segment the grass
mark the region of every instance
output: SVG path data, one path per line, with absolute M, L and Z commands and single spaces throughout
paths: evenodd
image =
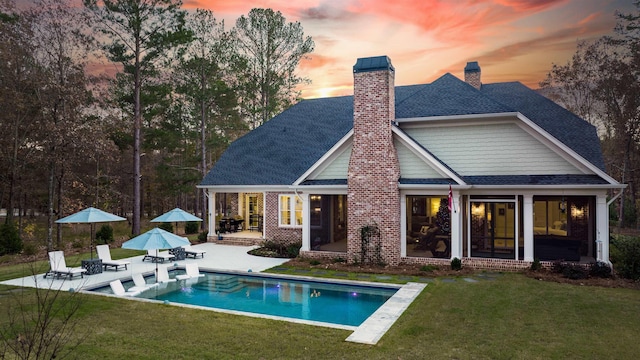
M 159 358 L 192 359 L 206 358 L 227 359 L 298 359 L 305 358 L 334 359 L 534 359 L 635 358 L 640 351 L 640 343 L 635 339 L 640 332 L 640 292 L 635 290 L 578 286 L 539 281 L 517 274 L 505 274 L 492 280 L 443 282 L 437 279 L 427 287 L 376 346 L 372 346 L 345 342 L 348 331 L 197 310 L 81 294 L 86 301 L 77 317 L 80 322 L 77 334 L 86 334 L 85 340 L 75 352 L 79 358 L 119 358 L 154 359 Z M 13 296 L 2 296 L 4 287 L 0 287 L 0 308 L 12 308 Z M 15 272 L 11 267 L 1 266 L 0 279 Z

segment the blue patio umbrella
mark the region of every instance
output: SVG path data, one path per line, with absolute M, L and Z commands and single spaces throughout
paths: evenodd
M 202 221 L 202 219 L 195 216 L 179 208 L 175 208 L 151 220 L 151 222 L 185 222 L 198 221 Z M 177 229 L 177 223 L 176 225 L 176 231 Z
M 156 250 L 156 255 L 158 255 L 158 249 L 171 249 L 185 245 L 189 245 L 190 243 L 188 239 L 178 236 L 174 234 L 158 228 L 153 229 L 148 231 L 123 243 L 121 248 L 139 250 Z M 158 273 L 158 265 L 156 260 L 156 280 Z
M 140 250 L 149 250 L 170 249 L 190 244 L 189 240 L 183 237 L 178 236 L 174 234 L 158 228 L 153 229 L 148 231 L 123 243 L 121 248 Z
M 202 219 L 195 216 L 179 208 L 175 208 L 151 220 L 151 222 L 185 222 L 198 221 L 202 221 Z
M 58 223 L 91 223 L 91 234 L 90 249 L 91 259 L 93 259 L 93 243 L 95 228 L 95 223 L 103 222 L 122 221 L 127 220 L 121 217 L 101 210 L 93 207 L 90 207 L 83 210 L 73 214 L 60 219 L 55 222 Z

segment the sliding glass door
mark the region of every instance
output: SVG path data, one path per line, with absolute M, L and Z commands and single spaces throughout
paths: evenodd
M 518 239 L 517 218 L 518 220 L 517 204 L 515 200 L 511 201 L 487 199 L 481 199 L 475 200 L 470 200 L 469 231 L 468 247 L 471 251 L 471 257 L 493 258 L 514 259 L 518 258 L 518 254 L 522 252 L 518 247 Z

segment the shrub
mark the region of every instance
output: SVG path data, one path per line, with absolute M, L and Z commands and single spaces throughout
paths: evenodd
M 114 239 L 113 234 L 113 228 L 109 225 L 104 224 L 106 225 L 102 225 L 100 229 L 96 232 L 96 240 L 97 244 L 104 244 L 108 243 L 113 242 Z
M 173 227 L 172 223 L 161 223 L 158 227 L 163 230 L 170 232 L 173 232 Z
M 16 254 L 23 250 L 23 243 L 19 235 L 18 231 L 16 227 L 13 223 L 6 223 L 0 226 L 0 255 L 11 254 Z
M 335 257 L 337 258 L 333 258 L 332 261 L 334 263 L 345 263 L 346 261 L 347 260 L 341 257 Z
M 198 236 L 198 241 L 202 243 L 207 242 L 208 234 L 208 230 L 207 230 L 200 232 Z
M 286 251 L 289 258 L 296 258 L 299 254 L 301 246 L 301 244 L 291 244 L 286 247 Z
M 295 243 L 282 243 L 275 241 L 269 240 L 265 240 L 260 248 L 248 252 L 253 255 L 262 256 L 282 258 L 293 258 L 298 257 L 301 246 L 301 242 Z
M 599 261 L 598 262 L 591 264 L 589 272 L 590 276 L 595 277 L 606 278 L 610 278 L 612 275 L 612 270 L 610 266 L 606 263 Z
M 197 222 L 187 222 L 185 225 L 185 234 L 193 234 L 198 233 L 199 227 L 199 223 Z
M 462 269 L 462 260 L 456 257 L 451 261 L 451 269 L 457 271 Z
M 420 267 L 420 271 L 425 272 L 432 272 L 439 269 L 438 266 L 434 265 L 424 265 Z
M 36 245 L 32 243 L 27 243 L 25 244 L 24 244 L 22 252 L 24 256 L 31 256 L 36 255 L 38 249 Z
M 610 256 L 616 271 L 620 276 L 635 280 L 640 280 L 640 238 L 627 236 L 611 236 L 611 243 Z
M 321 262 L 319 260 L 313 259 L 309 261 L 310 265 L 314 265 L 312 266 L 319 265 Z
M 553 263 L 552 271 L 562 274 L 564 277 L 575 280 L 581 279 L 585 279 L 589 277 L 589 270 L 583 266 L 577 263 L 561 261 L 557 261 Z
M 531 265 L 530 269 L 533 271 L 538 271 L 542 269 L 540 261 L 538 258 L 535 258 Z

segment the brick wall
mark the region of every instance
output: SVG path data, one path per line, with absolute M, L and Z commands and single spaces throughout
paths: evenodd
M 267 192 L 265 196 L 264 213 L 265 239 L 275 241 L 279 243 L 288 244 L 302 242 L 302 228 L 293 228 L 279 227 L 278 217 L 279 207 L 279 195 L 284 193 L 273 193 Z
M 392 122 L 395 118 L 394 71 L 389 61 L 389 68 L 359 72 L 354 68 L 354 131 L 353 146 L 348 171 L 348 262 L 360 261 L 361 248 L 360 229 L 368 225 L 377 225 L 380 231 L 381 246 L 380 251 L 381 261 L 390 265 L 397 265 L 400 260 L 400 195 L 398 187 L 398 181 L 400 177 L 400 169 L 392 136 Z

